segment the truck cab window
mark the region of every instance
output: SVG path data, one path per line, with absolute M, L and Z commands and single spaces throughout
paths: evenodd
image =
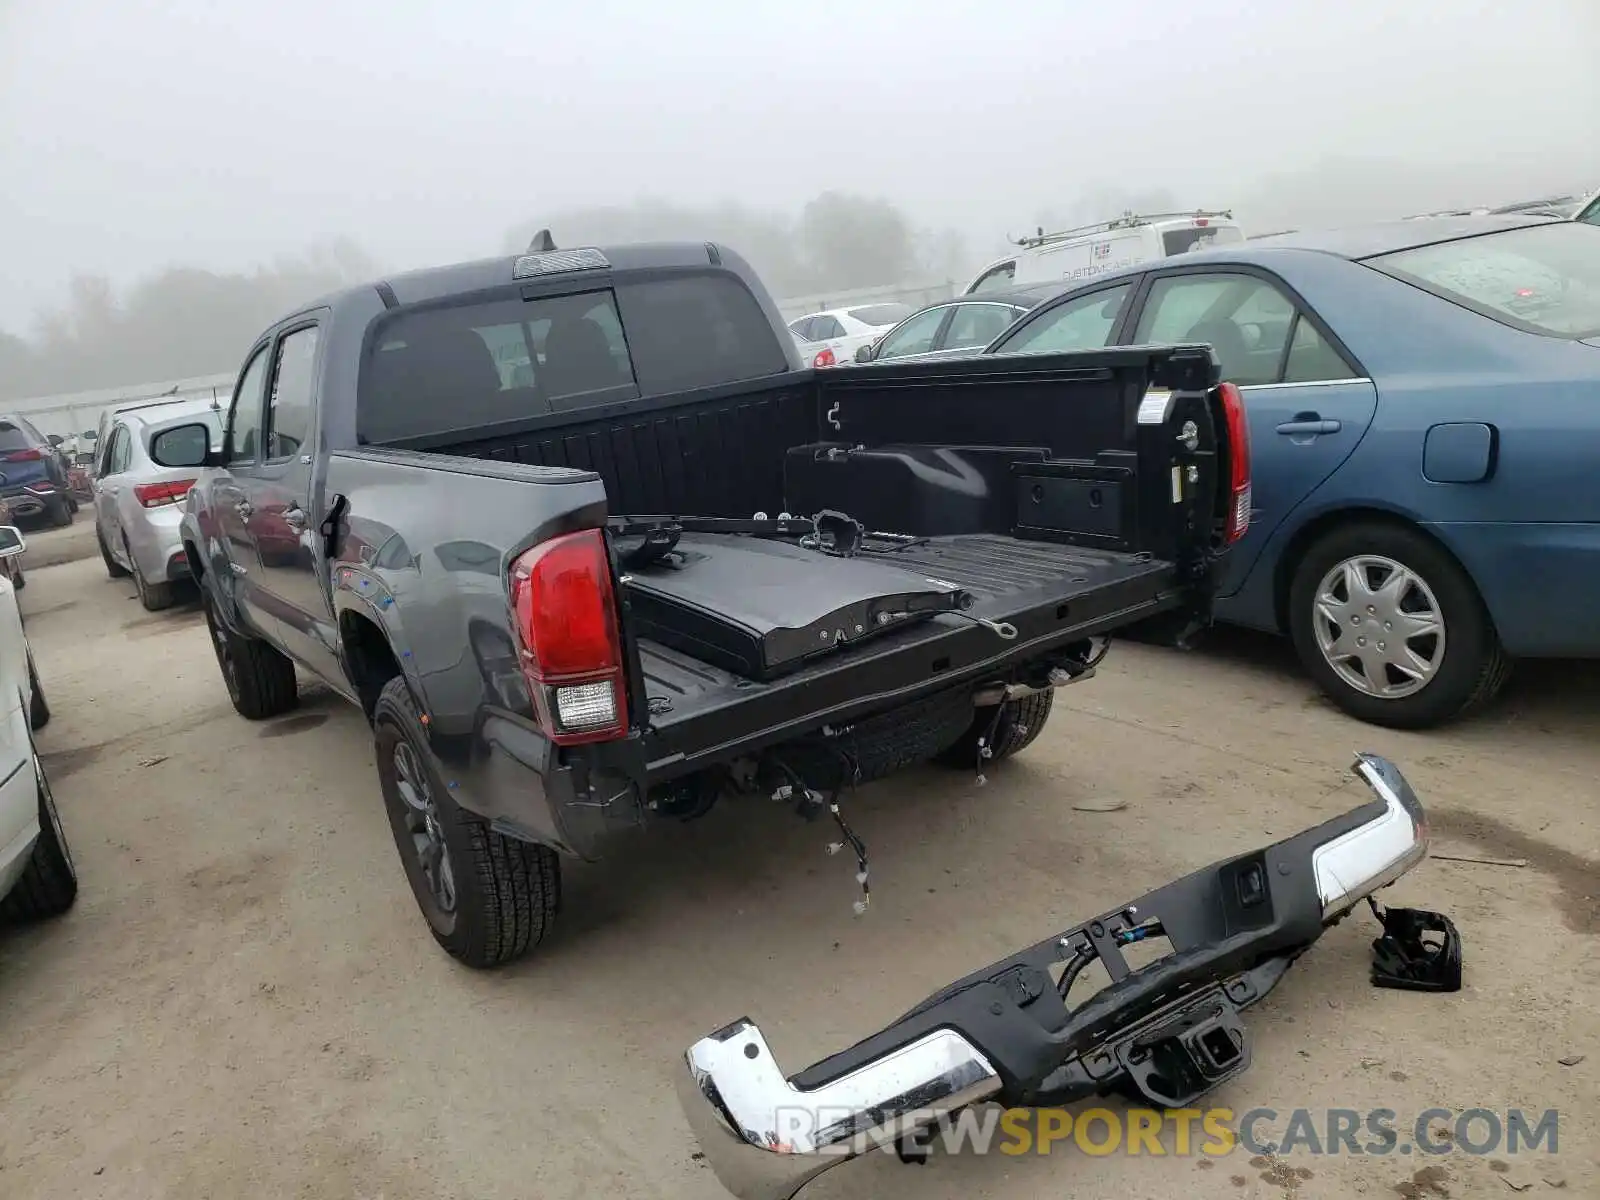
M 312 420 L 314 366 L 318 341 L 318 329 L 314 326 L 291 332 L 279 341 L 269 406 L 267 462 L 284 461 L 296 455 L 309 436 Z
M 639 388 L 651 395 L 706 388 L 784 373 L 790 369 L 789 357 L 775 335 L 771 321 L 748 289 L 733 276 L 705 273 L 631 283 L 618 287 L 621 322 L 638 376 Z
M 256 461 L 260 448 L 263 384 L 267 360 L 266 348 L 262 348 L 253 356 L 242 375 L 235 394 L 229 417 L 230 445 L 230 463 L 242 464 Z

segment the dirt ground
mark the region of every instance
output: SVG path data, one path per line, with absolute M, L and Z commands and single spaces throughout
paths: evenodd
M 0 930 L 0 1194 L 10 1200 L 86 1198 L 456 1200 L 542 1196 L 723 1197 L 690 1141 L 670 1084 L 687 1044 L 740 1014 L 754 1017 L 791 1070 L 870 1031 L 949 979 L 1211 860 L 1277 838 L 1362 801 L 1347 766 L 1358 748 L 1393 757 L 1432 809 L 1436 850 L 1524 861 L 1520 867 L 1431 859 L 1384 897 L 1451 913 L 1465 938 L 1467 987 L 1452 997 L 1374 990 L 1365 977 L 1373 923 L 1363 915 L 1332 930 L 1252 1015 L 1254 1066 L 1212 1098 L 1224 1107 L 1394 1109 L 1399 1130 L 1426 1108 L 1560 1110 L 1558 1152 L 1372 1156 L 1092 1156 L 1068 1146 L 1047 1157 L 941 1156 L 918 1168 L 876 1154 L 819 1179 L 807 1198 L 1229 1197 L 1234 1198 L 1600 1196 L 1600 801 L 1600 671 L 1566 663 L 1525 668 L 1492 713 L 1449 732 L 1405 736 L 1352 723 L 1314 696 L 1275 641 L 1229 634 L 1191 655 L 1120 644 L 1097 679 L 1065 691 L 1046 735 L 981 789 L 967 775 L 921 771 L 862 792 L 849 812 L 874 854 L 873 908 L 857 919 L 849 864 L 823 854 L 828 833 L 773 806 L 724 806 L 699 823 L 658 827 L 621 843 L 603 864 L 569 867 L 560 933 L 532 960 L 496 974 L 469 973 L 435 948 L 407 890 L 378 797 L 364 721 L 331 696 L 309 692 L 299 713 L 255 726 L 232 713 L 195 611 L 150 615 L 93 558 L 30 570 L 22 607 L 54 719 L 40 737 L 83 883 L 75 911 L 45 928 Z

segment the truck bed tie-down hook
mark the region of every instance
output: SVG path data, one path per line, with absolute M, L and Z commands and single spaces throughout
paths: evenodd
M 996 620 L 977 616 L 968 612 L 957 610 L 941 610 L 952 616 L 961 617 L 990 630 L 1003 640 L 1009 641 L 1014 640 L 1019 636 L 1019 631 L 1015 625 L 1009 622 Z

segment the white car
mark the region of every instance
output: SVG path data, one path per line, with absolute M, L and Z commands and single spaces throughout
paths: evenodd
M 912 306 L 895 303 L 881 303 L 829 310 L 807 315 L 789 323 L 789 329 L 807 366 L 830 367 L 854 361 L 857 349 L 869 344 L 915 311 Z
M 1055 232 L 1038 231 L 1036 235 L 1013 240 L 1018 252 L 988 264 L 966 288 L 963 295 L 1009 290 L 1046 282 L 1079 283 L 1117 269 L 1208 248 L 1245 241 L 1244 233 L 1228 211 L 1200 211 L 1188 213 L 1125 214 L 1112 220 Z
M 77 876 L 45 772 L 31 734 L 49 720 L 49 710 L 40 687 L 13 588 L 0 573 L 0 918 L 30 920 L 60 915 L 72 906 L 77 896 Z M 26 543 L 14 526 L 0 526 L 0 559 L 21 555 Z

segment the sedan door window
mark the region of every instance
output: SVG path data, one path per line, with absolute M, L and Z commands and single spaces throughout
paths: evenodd
M 131 457 L 131 441 L 126 427 L 119 425 L 114 427 L 111 439 L 111 444 L 107 459 L 106 475 L 112 475 L 127 471 Z
M 1012 305 L 996 303 L 971 303 L 956 306 L 944 336 L 942 349 L 984 348 L 1003 332 L 1023 310 Z
M 873 357 L 874 361 L 930 352 L 934 347 L 934 340 L 948 310 L 944 308 L 936 308 L 922 312 L 908 319 L 884 337 Z
M 1137 344 L 1207 343 L 1215 350 L 1224 380 L 1244 387 L 1279 382 L 1296 309 L 1281 290 L 1257 276 L 1242 274 L 1197 274 L 1187 273 L 1158 278 L 1151 289 L 1134 336 Z
M 993 347 L 995 353 L 1041 354 L 1085 350 L 1105 347 L 1113 334 L 1133 286 L 1129 283 L 1077 297 L 1047 310 L 1018 330 L 1015 335 Z
M 1296 316 L 1287 356 L 1282 383 L 1318 382 L 1344 380 L 1356 377 L 1357 372 L 1346 363 L 1342 354 L 1324 338 L 1311 321 L 1302 314 Z

